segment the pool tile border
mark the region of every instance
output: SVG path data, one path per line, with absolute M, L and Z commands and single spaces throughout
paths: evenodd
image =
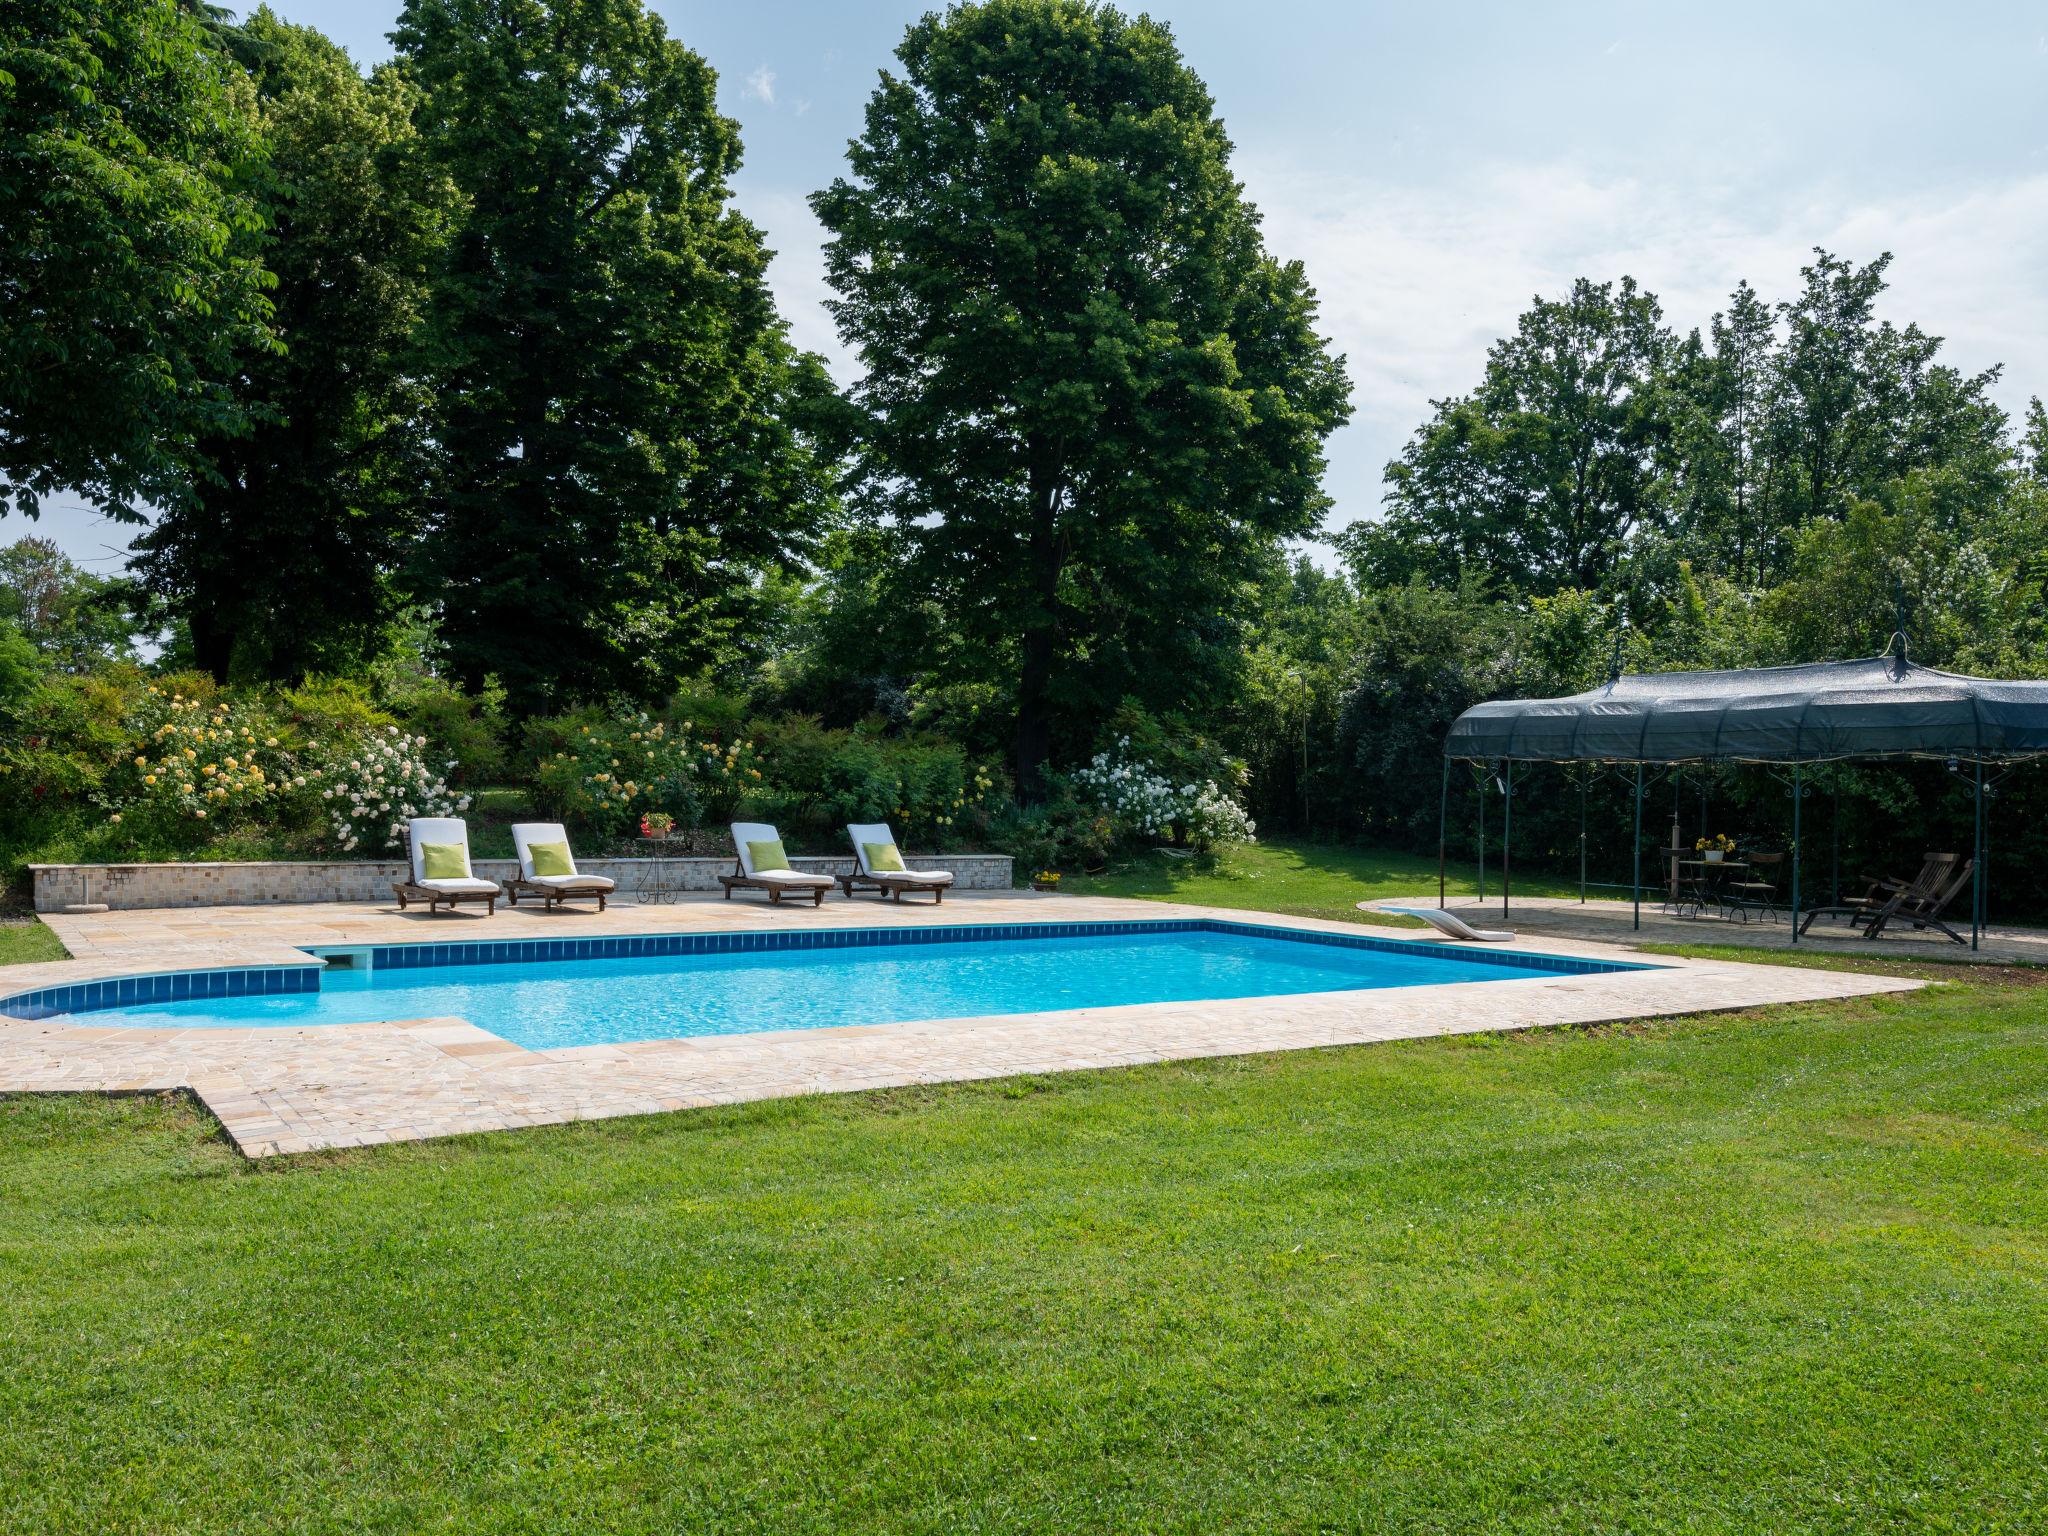
M 368 946 L 372 970 L 810 950 L 951 943 L 1123 936 L 1168 932 L 1211 932 L 1389 953 L 1424 954 L 1434 957 L 1525 970 L 1581 975 L 1659 968 L 1650 964 L 1522 952 L 1487 951 L 1436 943 L 1207 918 L 1168 918 L 1049 923 L 951 924 L 943 926 L 690 933 Z M 340 950 L 340 946 L 311 951 L 318 954 Z
M 197 970 L 115 977 L 41 988 L 0 999 L 0 1015 L 30 1021 L 160 1002 L 318 991 L 322 966 L 315 961 L 304 965 Z

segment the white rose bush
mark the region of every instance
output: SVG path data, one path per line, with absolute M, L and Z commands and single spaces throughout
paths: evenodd
M 1198 850 L 1207 851 L 1223 844 L 1256 842 L 1255 824 L 1235 797 L 1212 780 L 1177 784 L 1156 768 L 1134 756 L 1129 737 L 1120 737 L 1113 747 L 1096 754 L 1087 766 L 1072 773 L 1069 782 L 1077 797 L 1107 815 L 1125 836 L 1176 838 Z
M 437 767 L 428 761 L 428 739 L 388 727 L 337 753 L 325 774 L 321 789 L 336 846 L 343 852 L 382 852 L 402 848 L 409 818 L 459 815 L 470 807 L 470 797 L 452 790 L 445 775 L 457 766 L 451 759 Z

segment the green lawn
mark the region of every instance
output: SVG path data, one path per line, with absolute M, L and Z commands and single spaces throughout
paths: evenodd
M 35 918 L 23 920 L 0 919 L 0 966 L 68 958 L 68 952 L 52 930 Z
M 1896 998 L 1619 1029 L 1426 1042 L 761 1105 L 322 1157 L 251 1170 L 181 1101 L 25 1097 L 0 1104 L 0 1527 L 18 1532 L 1035 1531 L 2034 1531 L 2048 1506 L 2048 1092 L 2046 994 L 2015 979 Z
M 1399 896 L 1434 895 L 1437 887 L 1436 860 L 1403 853 L 1288 841 L 1269 841 L 1228 849 L 1213 858 L 1182 861 L 1152 850 L 1117 863 L 1102 875 L 1067 874 L 1061 885 L 1067 893 L 1165 900 L 1397 926 L 1421 926 L 1418 920 L 1356 911 L 1357 901 Z M 1516 894 L 1558 896 L 1577 893 L 1576 882 L 1516 874 Z M 1469 896 L 1477 890 L 1470 861 L 1449 868 L 1448 891 L 1454 896 Z M 1488 894 L 1499 895 L 1498 869 L 1489 869 Z

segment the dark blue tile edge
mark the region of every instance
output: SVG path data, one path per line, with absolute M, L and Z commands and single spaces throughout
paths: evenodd
M 153 1003 L 201 998 L 319 991 L 320 966 L 305 965 L 182 972 L 108 978 L 38 989 L 0 998 L 0 1016 L 31 1020 Z

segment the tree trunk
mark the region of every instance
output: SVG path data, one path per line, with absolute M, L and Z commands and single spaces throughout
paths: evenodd
M 192 606 L 187 616 L 196 661 L 199 667 L 211 675 L 217 683 L 224 685 L 228 682 L 235 638 L 232 627 L 222 621 L 221 608 L 201 603 Z
M 1027 556 L 1033 602 L 1021 634 L 1022 658 L 1017 694 L 1014 768 L 1019 799 L 1030 805 L 1044 800 L 1047 788 L 1043 776 L 1051 754 L 1051 683 L 1058 633 L 1058 588 L 1063 558 L 1058 521 L 1062 494 L 1058 467 L 1034 450 L 1030 489 L 1031 524 Z

